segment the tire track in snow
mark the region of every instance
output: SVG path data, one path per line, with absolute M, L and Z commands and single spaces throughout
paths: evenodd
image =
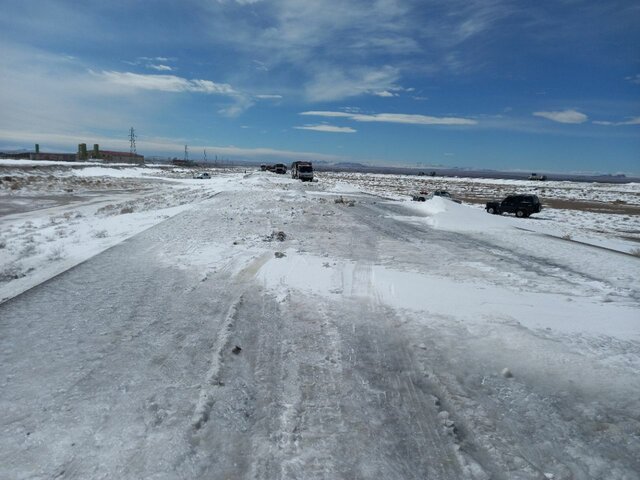
M 238 309 L 243 300 L 244 290 L 246 290 L 248 280 L 253 277 L 259 269 L 269 258 L 269 254 L 263 254 L 253 261 L 236 276 L 235 282 L 241 292 L 235 298 L 231 303 L 224 320 L 221 325 L 212 348 L 212 355 L 209 369 L 208 371 L 195 408 L 191 423 L 194 429 L 199 430 L 209 420 L 209 416 L 214 400 L 213 389 L 220 384 L 219 374 L 222 361 L 222 353 L 225 348 L 229 346 L 229 341 L 230 331 L 233 327 L 238 315 Z

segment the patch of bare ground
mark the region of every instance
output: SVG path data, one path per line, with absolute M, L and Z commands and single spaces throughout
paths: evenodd
M 541 199 L 544 208 L 560 209 L 584 211 L 598 213 L 628 215 L 640 215 L 640 206 L 617 202 L 600 202 L 580 200 L 554 199 Z M 495 198 L 491 197 L 479 197 L 461 196 L 460 199 L 466 203 L 477 204 L 483 204 Z

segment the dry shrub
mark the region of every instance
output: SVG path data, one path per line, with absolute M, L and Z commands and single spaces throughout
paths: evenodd
M 97 215 L 105 215 L 109 216 L 117 214 L 116 213 L 116 206 L 112 204 L 99 208 L 96 212 Z
M 25 244 L 20 252 L 23 257 L 33 256 L 37 253 L 37 249 L 34 238 L 30 237 Z
M 47 254 L 47 259 L 50 261 L 56 261 L 60 260 L 66 256 L 66 252 L 64 248 L 62 246 L 59 246 L 52 248 L 48 255 Z
M 7 266 L 0 270 L 0 282 L 8 282 L 25 276 L 25 273 L 21 266 L 17 264 L 13 264 Z

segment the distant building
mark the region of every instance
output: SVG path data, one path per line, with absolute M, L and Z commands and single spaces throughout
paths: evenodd
M 0 158 L 7 159 L 29 159 L 30 157 L 30 153 L 28 152 L 20 151 L 18 152 L 12 151 L 8 152 L 0 152 Z
M 98 157 L 91 156 L 91 159 L 98 159 L 108 163 L 137 163 L 139 164 L 144 163 L 144 156 L 127 152 L 110 151 L 106 150 L 100 150 Z
M 77 158 L 77 155 L 73 153 L 61 153 L 41 152 L 36 153 L 30 153 L 28 158 L 31 160 L 39 160 L 58 161 L 75 162 Z
M 73 162 L 80 161 L 95 160 L 110 163 L 127 163 L 144 164 L 144 156 L 128 152 L 123 152 L 107 150 L 100 150 L 98 144 L 94 144 L 94 148 L 89 152 L 85 144 L 79 144 L 77 153 L 45 152 L 41 152 L 39 144 L 36 143 L 34 152 L 8 152 L 0 154 L 4 158 L 57 161 Z
M 94 144 L 92 151 L 88 152 L 85 144 L 79 144 L 77 156 L 78 160 L 96 160 L 111 163 L 133 163 L 140 164 L 144 163 L 144 156 L 135 153 L 105 150 L 100 150 L 99 145 L 98 144 Z

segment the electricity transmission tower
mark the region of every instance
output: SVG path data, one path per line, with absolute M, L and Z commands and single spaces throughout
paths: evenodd
M 204 151 L 204 155 L 203 159 L 206 164 L 207 160 L 207 157 L 206 148 L 204 148 L 203 151 Z
M 136 137 L 135 131 L 133 127 L 132 128 L 131 126 L 129 135 L 130 145 L 130 152 L 133 156 L 137 154 L 136 147 Z
M 189 146 L 185 145 L 184 150 L 184 160 L 185 162 L 189 160 L 188 153 L 188 147 Z

